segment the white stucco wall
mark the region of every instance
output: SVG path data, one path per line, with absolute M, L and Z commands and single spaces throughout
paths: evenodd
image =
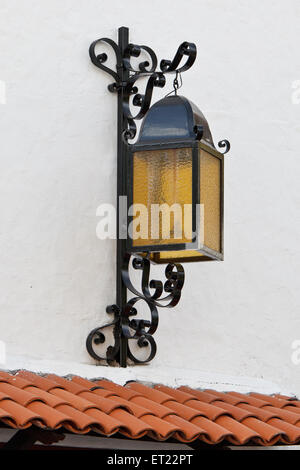
M 202 372 L 253 376 L 273 381 L 300 394 L 300 366 L 291 361 L 293 341 L 300 339 L 299 292 L 299 200 L 300 96 L 292 86 L 299 86 L 300 70 L 298 48 L 299 38 L 300 5 L 298 0 L 208 0 L 172 1 L 44 0 L 0 0 L 0 107 L 1 159 L 0 324 L 0 340 L 6 342 L 6 355 L 45 360 L 93 364 L 85 349 L 85 339 L 90 330 L 107 320 L 105 305 L 114 302 L 114 266 L 115 244 L 112 240 L 101 241 L 96 238 L 96 209 L 99 204 L 115 201 L 116 173 L 116 97 L 105 89 L 111 79 L 91 65 L 87 48 L 97 37 L 117 38 L 117 28 L 122 25 L 130 27 L 131 41 L 152 46 L 160 58 L 171 58 L 183 40 L 197 42 L 198 58 L 192 69 L 184 75 L 182 93 L 196 102 L 208 119 L 215 141 L 225 138 L 231 140 L 232 150 L 226 158 L 225 189 L 225 262 L 186 265 L 186 284 L 178 308 L 160 312 L 160 325 L 157 333 L 158 353 L 149 371 L 150 378 L 155 366 L 197 369 Z M 156 91 L 156 97 L 164 96 L 170 89 L 170 78 L 166 87 Z M 143 378 L 148 373 L 143 366 Z

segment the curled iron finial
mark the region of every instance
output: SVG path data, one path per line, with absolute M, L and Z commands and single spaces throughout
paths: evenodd
M 139 45 L 129 44 L 125 51 L 123 61 L 124 67 L 131 72 L 139 74 L 140 73 L 150 74 L 156 71 L 157 64 L 157 59 L 156 55 L 153 50 L 149 47 L 144 45 Z M 138 65 L 138 70 L 134 69 L 130 61 L 131 57 L 139 57 L 141 52 L 141 51 L 145 51 L 149 56 L 151 62 L 147 61 L 140 62 Z
M 218 142 L 218 147 L 221 148 L 225 148 L 224 152 L 221 153 L 225 154 L 228 152 L 229 152 L 230 148 L 230 142 L 227 140 L 225 139 Z
M 172 61 L 164 59 L 160 62 L 160 68 L 163 73 L 173 73 L 177 72 L 181 73 L 187 70 L 192 66 L 195 61 L 197 53 L 197 49 L 195 43 L 183 42 L 179 47 Z M 186 61 L 180 68 L 179 66 L 184 56 L 188 56 Z

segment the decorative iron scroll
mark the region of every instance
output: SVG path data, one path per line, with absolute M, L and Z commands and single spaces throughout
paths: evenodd
M 120 339 L 122 336 L 128 340 L 128 358 L 135 363 L 141 364 L 151 361 L 154 357 L 156 353 L 156 343 L 153 336 L 158 326 L 158 307 L 170 308 L 176 306 L 180 299 L 181 295 L 181 291 L 184 284 L 184 268 L 179 264 L 168 264 L 165 269 L 166 282 L 158 280 L 150 279 L 150 261 L 146 258 L 135 255 L 125 254 L 122 270 L 122 278 L 126 288 L 135 296 L 128 300 L 122 311 L 117 305 L 112 305 L 107 307 L 107 312 L 114 315 L 113 321 L 91 331 L 86 342 L 87 350 L 92 357 L 97 360 L 105 360 L 109 363 L 115 360 L 119 353 L 120 347 Z M 142 270 L 141 291 L 137 290 L 133 285 L 130 278 L 129 271 L 130 263 L 135 270 Z M 96 352 L 95 347 L 109 342 L 105 333 L 106 328 L 110 330 L 113 328 L 113 345 L 108 345 L 104 356 L 101 356 Z M 145 302 L 149 308 L 150 314 L 150 320 L 136 318 L 138 314 L 137 306 L 138 302 Z M 138 349 L 149 348 L 149 352 L 146 357 L 138 358 L 130 347 L 134 341 Z
M 164 87 L 166 81 L 165 74 L 176 73 L 181 73 L 187 70 L 194 64 L 197 53 L 196 45 L 194 43 L 184 42 L 180 45 L 172 61 L 164 59 L 160 63 L 160 70 L 157 70 L 158 61 L 155 53 L 149 46 L 141 45 L 129 44 L 123 55 L 119 47 L 113 40 L 106 38 L 101 38 L 92 43 L 89 50 L 90 57 L 93 64 L 112 76 L 115 81 L 108 86 L 109 92 L 116 92 L 123 88 L 123 112 L 128 122 L 128 128 L 124 129 L 123 136 L 125 141 L 135 138 L 136 132 L 136 126 L 135 121 L 142 119 L 150 108 L 154 87 Z M 116 57 L 116 69 L 115 71 L 104 65 L 108 58 L 106 53 L 96 54 L 96 48 L 100 43 L 105 43 L 112 47 Z M 132 57 L 139 57 L 142 51 L 149 56 L 149 60 L 144 60 L 139 63 L 137 68 L 134 68 L 131 61 Z M 144 93 L 140 94 L 136 84 L 137 80 L 143 77 L 149 77 L 147 83 Z M 130 75 L 128 81 L 122 82 L 120 75 L 122 69 L 127 70 Z M 140 107 L 139 111 L 135 114 L 131 113 L 130 102 L 133 95 L 132 102 L 133 106 Z
M 218 142 L 218 147 L 221 148 L 225 148 L 224 152 L 221 153 L 225 154 L 228 153 L 230 149 L 230 142 L 227 140 L 225 139 Z

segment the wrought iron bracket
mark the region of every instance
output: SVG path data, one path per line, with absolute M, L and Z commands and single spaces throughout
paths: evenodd
M 158 308 L 165 307 L 172 308 L 179 302 L 184 281 L 184 268 L 179 264 L 168 264 L 165 270 L 166 281 L 150 280 L 150 263 L 149 259 L 137 256 L 131 257 L 126 248 L 126 241 L 117 237 L 116 284 L 116 303 L 107 307 L 106 312 L 114 317 L 112 321 L 91 331 L 87 338 L 86 343 L 87 350 L 94 359 L 99 361 L 104 360 L 110 364 L 117 361 L 122 367 L 126 367 L 128 359 L 138 364 L 149 362 L 154 358 L 157 348 L 153 336 L 158 326 Z M 129 29 L 122 26 L 119 30 L 118 44 L 111 39 L 103 38 L 94 41 L 89 48 L 90 59 L 94 65 L 110 75 L 114 81 L 108 85 L 108 91 L 118 94 L 118 121 L 117 196 L 117 234 L 119 234 L 119 197 L 126 195 L 127 189 L 125 155 L 129 140 L 135 138 L 137 129 L 135 121 L 143 119 L 150 107 L 154 87 L 164 87 L 166 82 L 166 74 L 179 74 L 189 69 L 195 61 L 197 52 L 195 43 L 183 42 L 178 49 L 173 60 L 161 60 L 159 71 L 157 57 L 153 50 L 148 46 L 129 43 Z M 95 51 L 103 44 L 108 45 L 114 52 L 116 63 L 115 70 L 108 68 L 106 64 L 108 57 L 106 53 Z M 141 271 L 142 282 L 140 291 L 136 289 L 130 279 L 129 270 L 130 264 L 134 270 Z M 137 305 L 139 301 L 147 305 L 150 313 L 150 321 L 138 318 Z M 141 78 L 146 78 L 147 82 L 144 93 L 140 93 L 136 83 Z M 141 53 L 147 54 L 148 58 L 138 63 L 137 67 L 133 66 L 132 59 L 140 57 Z M 128 290 L 134 295 L 131 299 L 127 300 Z M 196 129 L 194 133 L 200 137 L 201 129 Z M 132 106 L 140 109 L 135 113 L 131 111 Z M 98 352 L 100 348 L 105 349 L 104 353 Z
M 123 48 L 116 44 L 113 40 L 106 38 L 101 38 L 92 43 L 89 50 L 90 57 L 93 64 L 110 75 L 114 78 L 114 82 L 108 85 L 108 90 L 113 93 L 122 90 L 122 105 L 124 117 L 127 121 L 127 128 L 123 129 L 123 135 L 126 141 L 135 137 L 137 128 L 136 127 L 135 121 L 143 118 L 149 109 L 151 104 L 153 91 L 155 87 L 164 87 L 166 82 L 165 74 L 177 74 L 186 71 L 194 64 L 197 53 L 196 44 L 184 41 L 179 47 L 172 61 L 164 59 L 160 61 L 160 70 L 158 70 L 158 61 L 155 52 L 149 47 L 144 45 L 128 44 Z M 116 60 L 116 67 L 114 71 L 103 64 L 107 63 L 108 57 L 106 53 L 97 53 L 96 50 L 100 44 L 107 44 L 113 49 Z M 144 93 L 140 94 L 136 83 L 140 78 L 148 78 Z M 137 67 L 132 66 L 132 58 L 136 58 L 140 56 L 142 52 L 148 56 L 148 60 L 144 60 L 138 63 Z M 133 95 L 132 105 L 140 108 L 138 112 L 132 114 L 130 103 L 130 99 Z M 121 76 L 124 71 L 128 72 L 126 80 Z
M 122 309 L 116 304 L 107 307 L 106 312 L 114 316 L 113 321 L 97 328 L 91 331 L 87 339 L 86 344 L 88 352 L 94 359 L 99 361 L 106 360 L 109 364 L 118 359 L 120 351 L 121 337 L 130 342 L 127 349 L 127 356 L 133 363 L 142 364 L 150 361 L 154 358 L 157 348 L 153 336 L 158 326 L 158 307 L 170 308 L 175 306 L 179 302 L 181 295 L 181 291 L 184 284 L 184 270 L 181 264 L 168 264 L 165 269 L 165 273 L 166 279 L 164 283 L 159 280 L 150 279 L 150 261 L 146 258 L 126 254 L 122 270 L 122 279 L 126 287 L 135 296 L 126 302 Z M 137 290 L 133 285 L 130 278 L 129 270 L 130 264 L 134 270 L 141 270 L 141 290 Z M 148 306 L 150 313 L 150 320 L 136 318 L 138 314 L 137 307 L 137 302 L 143 302 Z M 108 345 L 103 356 L 96 351 L 97 346 L 110 342 L 106 331 L 112 329 L 113 327 L 113 345 Z M 131 349 L 130 343 L 135 343 L 135 350 Z M 141 350 L 142 354 L 139 358 L 137 352 Z

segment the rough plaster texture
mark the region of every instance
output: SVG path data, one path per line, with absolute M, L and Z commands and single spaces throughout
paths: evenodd
M 199 105 L 209 121 L 215 141 L 228 137 L 233 149 L 226 160 L 225 262 L 186 265 L 186 283 L 180 305 L 175 310 L 161 311 L 157 336 L 158 353 L 152 365 L 141 369 L 142 376 L 154 377 L 156 367 L 190 368 L 204 372 L 264 378 L 300 394 L 299 367 L 291 362 L 292 342 L 300 337 L 299 298 L 299 191 L 300 105 L 292 102 L 292 83 L 300 78 L 298 54 L 300 9 L 299 0 L 222 0 L 158 1 L 132 0 L 128 2 L 101 0 L 43 0 L 0 0 L 0 80 L 5 83 L 6 97 L 0 103 L 1 159 L 0 339 L 5 342 L 8 357 L 18 355 L 25 362 L 32 359 L 93 364 L 85 349 L 85 338 L 89 331 L 106 320 L 105 306 L 114 301 L 114 240 L 101 241 L 96 238 L 96 209 L 99 204 L 115 202 L 116 168 L 116 97 L 107 92 L 108 77 L 90 63 L 87 51 L 93 39 L 104 36 L 115 38 L 117 26 L 130 26 L 132 42 L 151 45 L 161 58 L 171 58 L 180 42 L 187 40 L 197 42 L 198 58 L 193 68 L 184 75 L 182 93 Z M 155 94 L 156 99 L 170 91 L 170 79 L 167 86 Z

